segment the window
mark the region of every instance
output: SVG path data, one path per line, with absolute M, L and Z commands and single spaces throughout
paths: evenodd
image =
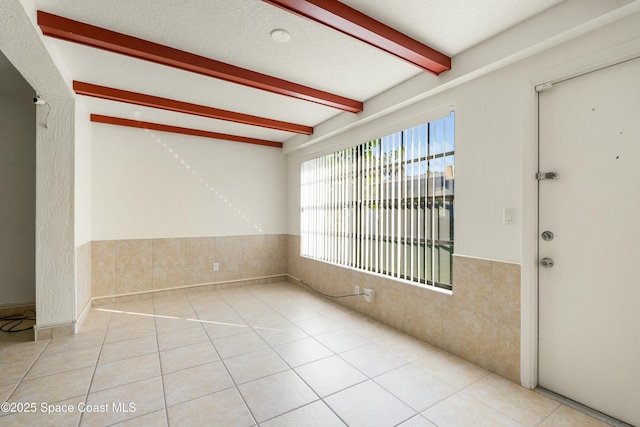
M 433 287 L 452 289 L 452 257 L 454 244 L 454 112 L 449 116 L 356 146 L 304 162 L 301 171 L 301 255 L 312 258 L 381 274 Z

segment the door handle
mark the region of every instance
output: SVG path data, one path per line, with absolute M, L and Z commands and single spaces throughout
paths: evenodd
M 550 231 L 546 230 L 548 231 L 544 231 L 541 235 L 541 238 L 545 241 L 549 241 L 553 240 L 554 236 L 554 233 Z
M 553 259 L 545 257 L 540 260 L 540 265 L 545 268 L 550 268 L 554 266 L 554 262 Z

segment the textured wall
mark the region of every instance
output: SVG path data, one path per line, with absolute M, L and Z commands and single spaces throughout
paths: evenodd
M 86 106 L 82 97 L 75 97 L 75 148 L 74 175 L 74 204 L 75 234 L 74 238 L 76 247 L 82 246 L 86 243 L 91 241 L 91 202 L 92 198 L 91 191 L 92 174 L 91 167 L 91 129 L 90 114 Z
M 39 327 L 71 323 L 76 320 L 76 300 L 74 255 L 75 251 L 74 238 L 74 112 L 74 99 L 58 99 L 49 97 L 50 114 L 43 108 L 38 109 L 37 147 L 36 216 L 36 299 L 37 323 Z M 41 124 L 48 122 L 47 129 Z
M 36 8 L 31 0 L 0 1 L 0 48 L 36 92 L 45 98 L 49 104 L 37 108 L 36 151 L 36 295 L 37 323 L 39 327 L 72 323 L 75 319 L 76 303 L 74 265 L 74 211 L 73 207 L 74 161 L 74 104 L 69 80 L 64 67 L 55 53 L 47 50 L 46 43 L 36 26 Z
M 92 174 L 91 169 L 91 125 L 89 112 L 82 98 L 75 97 L 75 133 L 74 186 L 74 242 L 76 249 L 76 271 L 76 321 L 82 313 L 91 298 L 91 189 Z

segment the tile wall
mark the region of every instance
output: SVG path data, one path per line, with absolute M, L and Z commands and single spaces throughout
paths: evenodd
M 287 235 L 253 235 L 239 236 L 152 239 L 93 241 L 91 245 L 91 262 L 92 296 L 97 297 L 126 294 L 201 284 L 218 283 L 279 275 L 285 275 L 287 271 Z M 219 271 L 214 271 L 213 266 L 214 262 L 219 264 Z
M 341 298 L 336 301 L 438 347 L 518 383 L 520 382 L 520 265 L 508 263 L 455 256 L 453 268 L 454 295 L 448 295 L 382 277 L 300 257 L 299 252 L 299 236 L 290 235 L 288 249 L 289 254 L 288 273 L 326 293 L 337 295 L 353 293 L 354 285 L 359 285 L 361 290 L 365 287 L 375 289 L 375 302 L 368 303 L 362 298 Z

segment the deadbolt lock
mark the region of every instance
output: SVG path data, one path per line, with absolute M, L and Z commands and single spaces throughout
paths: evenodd
M 541 235 L 542 239 L 545 241 L 549 241 L 553 240 L 554 236 L 554 233 L 550 231 L 544 231 Z
M 545 268 L 550 268 L 554 266 L 554 262 L 553 259 L 544 257 L 540 261 L 540 265 Z

